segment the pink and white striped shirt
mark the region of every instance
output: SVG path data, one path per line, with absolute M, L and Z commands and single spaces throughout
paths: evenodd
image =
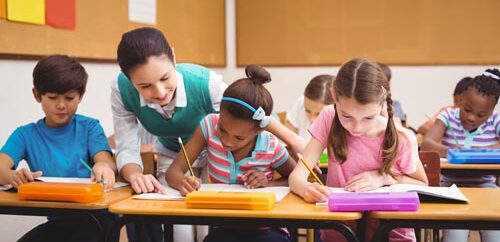
M 273 170 L 285 163 L 288 159 L 289 155 L 286 149 L 273 134 L 265 131 L 256 136 L 256 142 L 254 150 L 250 156 L 236 162 L 231 152 L 226 150 L 223 146 L 217 132 L 217 125 L 219 118 L 219 114 L 208 114 L 200 123 L 201 129 L 207 144 L 208 173 L 210 181 L 213 183 L 238 184 L 243 183 L 240 177 L 250 170 L 259 170 L 263 171 L 269 180 L 273 180 Z

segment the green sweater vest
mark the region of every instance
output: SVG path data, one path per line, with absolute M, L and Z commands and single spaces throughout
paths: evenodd
M 207 114 L 215 112 L 213 108 L 208 86 L 209 74 L 209 70 L 201 66 L 193 64 L 176 64 L 176 70 L 183 76 L 187 102 L 186 107 L 176 107 L 172 119 L 164 119 L 157 111 L 147 106 L 140 107 L 140 100 L 138 92 L 126 76 L 121 72 L 118 77 L 118 86 L 125 109 L 135 114 L 147 131 L 158 137 L 158 139 L 167 149 L 178 152 L 180 148 L 177 137 L 181 137 L 184 143 L 188 141 L 191 137 L 200 122 Z

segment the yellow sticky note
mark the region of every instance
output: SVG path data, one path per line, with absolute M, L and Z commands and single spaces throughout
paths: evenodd
M 0 0 L 0 18 L 5 19 L 6 17 L 7 10 L 6 9 L 6 0 Z
M 45 0 L 7 0 L 7 19 L 13 21 L 23 22 L 37 24 L 41 24 L 41 25 L 45 24 Z

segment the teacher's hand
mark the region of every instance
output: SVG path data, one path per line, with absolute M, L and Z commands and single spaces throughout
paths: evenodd
M 133 189 L 136 193 L 147 193 L 154 192 L 159 193 L 166 194 L 166 192 L 164 188 L 160 183 L 153 175 L 147 174 L 138 173 L 131 176 L 129 181 Z

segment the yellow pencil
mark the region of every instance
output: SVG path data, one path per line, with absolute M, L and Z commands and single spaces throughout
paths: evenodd
M 312 169 L 310 168 L 308 164 L 304 159 L 300 153 L 297 153 L 297 155 L 299 158 L 299 159 L 303 164 L 309 171 L 313 176 L 318 183 L 323 186 L 324 186 L 323 182 L 322 182 Z
M 183 153 L 191 176 L 195 177 L 194 172 L 193 172 L 191 164 L 189 160 L 184 146 L 181 138 L 179 137 L 178 136 L 178 140 L 181 147 L 181 149 Z

